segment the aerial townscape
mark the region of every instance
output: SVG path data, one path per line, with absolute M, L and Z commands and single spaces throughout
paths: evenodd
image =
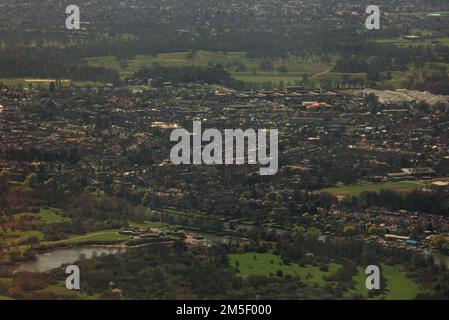
M 60 1 L 2 0 L 0 11 L 0 300 L 69 299 L 143 300 L 176 299 L 181 300 L 246 299 L 303 300 L 311 299 L 380 300 L 449 299 L 449 2 L 417 0 L 378 0 L 381 29 L 369 30 L 365 27 L 367 1 L 345 0 L 121 0 Z M 277 170 L 271 175 L 260 174 L 263 163 L 174 163 L 171 157 L 173 130 L 182 129 L 192 132 L 194 122 L 201 122 L 203 129 L 278 131 L 278 144 L 268 144 L 272 156 L 276 150 Z M 66 7 L 78 1 L 80 13 L 80 29 L 66 29 Z M 70 291 L 66 285 L 67 265 L 76 265 L 81 271 L 81 287 Z M 372 290 L 366 286 L 366 267 L 374 265 L 380 267 L 380 287 Z M 259 149 L 248 140 L 244 157 Z

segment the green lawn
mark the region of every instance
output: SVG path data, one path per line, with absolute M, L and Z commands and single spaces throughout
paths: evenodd
M 67 290 L 65 283 L 65 281 L 59 281 L 54 284 L 50 286 L 40 290 L 36 291 L 36 293 L 41 294 L 49 295 L 50 294 L 55 296 L 56 297 L 63 297 L 64 299 L 83 300 L 94 300 L 98 299 L 98 295 L 90 295 L 84 291 L 73 291 Z
M 52 208 L 48 208 L 46 209 L 40 209 L 40 211 L 38 214 L 45 223 L 48 224 L 65 222 L 69 222 L 72 220 L 68 217 L 64 217 L 61 213 L 61 209 Z
M 34 216 L 39 216 L 42 222 L 46 224 L 51 224 L 55 223 L 68 222 L 71 220 L 69 217 L 65 217 L 61 214 L 61 210 L 56 208 L 41 208 L 39 212 L 37 213 L 20 213 L 14 216 L 17 216 L 15 217 Z
M 376 298 L 376 299 L 399 300 L 410 300 L 414 299 L 420 290 L 420 286 L 407 277 L 405 272 L 401 271 L 399 267 L 395 266 L 382 265 L 383 273 L 385 278 L 387 282 L 387 290 L 385 294 Z M 368 290 L 366 287 L 365 283 L 367 276 L 363 268 L 359 268 L 359 273 L 352 278 L 357 282 L 356 286 L 355 291 L 362 294 L 367 297 L 368 295 Z
M 321 271 L 317 266 L 308 266 L 302 267 L 295 263 L 291 263 L 288 265 L 283 264 L 279 256 L 269 253 L 262 253 L 248 252 L 250 253 L 236 254 L 231 254 L 228 256 L 230 261 L 231 266 L 236 267 L 238 262 L 239 273 L 242 277 L 255 276 L 257 275 L 262 276 L 276 276 L 277 271 L 281 270 L 284 275 L 296 275 L 300 277 L 302 281 L 309 285 L 317 284 L 324 287 L 325 281 L 322 277 L 336 272 L 339 269 L 340 265 L 334 263 L 330 263 L 328 272 Z
M 4 240 L 6 244 L 10 246 L 12 245 L 16 245 L 25 240 L 29 238 L 34 237 L 38 238 L 39 240 L 43 240 L 44 236 L 42 232 L 38 231 L 13 231 L 7 230 L 9 231 L 2 231 L 2 234 L 9 236 Z
M 381 190 L 402 191 L 407 191 L 418 190 L 424 188 L 425 184 L 421 182 L 417 181 L 405 181 L 401 182 L 374 183 L 368 183 L 357 185 L 343 185 L 335 187 L 330 188 L 326 188 L 318 190 L 317 193 L 326 192 L 330 193 L 336 196 L 347 196 L 345 197 L 359 196 L 361 193 L 369 191 L 372 192 L 380 192 Z
M 19 87 L 28 88 L 29 84 L 29 83 L 24 80 L 33 79 L 35 78 L 31 77 L 27 77 L 25 78 L 0 78 L 0 84 L 2 84 L 14 87 Z M 72 84 L 77 86 L 92 87 L 102 86 L 106 83 L 91 81 L 71 81 Z M 49 82 L 43 82 L 41 83 L 33 83 L 32 86 L 36 88 L 36 87 L 43 88 L 48 88 L 49 86 Z M 63 86 L 67 86 L 71 83 L 67 82 L 63 82 L 62 84 Z
M 247 82 L 252 82 L 260 84 L 271 82 L 274 87 L 278 86 L 280 81 L 293 84 L 297 81 L 302 81 L 303 75 L 307 74 L 311 76 L 331 70 L 338 58 L 337 56 L 329 56 L 327 62 L 321 61 L 316 55 L 305 60 L 299 57 L 291 56 L 284 59 L 280 58 L 274 58 L 270 60 L 273 68 L 272 71 L 265 71 L 261 70 L 260 65 L 264 58 L 248 58 L 245 52 L 218 52 L 198 51 L 192 57 L 188 57 L 188 52 L 183 52 L 163 53 L 155 55 L 138 55 L 133 59 L 128 59 L 124 63 L 117 61 L 115 57 L 111 56 L 88 58 L 87 60 L 90 65 L 105 67 L 119 71 L 123 76 L 131 74 L 144 67 L 149 67 L 155 63 L 165 66 L 177 67 L 188 66 L 200 66 L 204 67 L 215 64 L 220 64 L 237 79 Z M 278 73 L 278 68 L 283 65 L 287 68 L 287 72 L 282 74 Z M 245 69 L 241 69 L 243 65 Z
M 8 278 L 0 277 L 0 284 L 5 285 L 9 285 L 13 284 L 13 280 L 12 278 Z
M 441 38 L 423 38 L 415 40 L 406 39 L 400 38 L 380 39 L 374 40 L 378 43 L 395 45 L 400 46 L 416 47 L 417 46 L 432 46 L 441 45 L 448 46 L 449 44 L 449 38 L 443 37 Z M 428 35 L 429 31 L 421 30 L 422 35 Z
M 130 73 L 146 66 L 151 66 L 154 62 L 164 66 L 206 66 L 219 63 L 231 71 L 237 72 L 237 63 L 245 64 L 246 72 L 250 72 L 259 70 L 260 64 L 265 58 L 248 58 L 245 52 L 217 52 L 199 51 L 189 58 L 187 52 L 183 52 L 163 53 L 155 55 L 138 55 L 133 59 L 126 60 L 126 64 L 121 64 L 112 56 L 88 58 L 89 64 L 97 66 L 105 66 L 119 71 L 123 73 Z M 318 57 L 312 57 L 304 61 L 298 57 L 291 56 L 285 59 L 275 58 L 271 60 L 275 72 L 280 65 L 285 65 L 290 73 L 313 73 L 321 72 L 333 67 L 336 57 L 329 57 L 330 62 L 321 62 Z
M 68 238 L 70 239 L 61 240 L 59 241 L 49 242 L 46 244 L 62 244 L 60 243 L 78 245 L 88 243 L 100 242 L 101 243 L 113 243 L 122 242 L 128 240 L 128 236 L 117 234 L 121 230 L 110 230 L 94 232 L 84 235 L 73 235 Z

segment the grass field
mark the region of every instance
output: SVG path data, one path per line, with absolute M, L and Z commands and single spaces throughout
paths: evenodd
M 248 58 L 245 52 L 217 52 L 198 51 L 194 55 L 189 57 L 187 52 L 181 52 L 165 53 L 154 55 L 138 55 L 133 59 L 126 60 L 123 65 L 112 56 L 91 58 L 87 59 L 90 65 L 109 67 L 126 74 L 131 73 L 143 67 L 148 67 L 155 63 L 165 66 L 201 66 L 205 67 L 212 64 L 220 64 L 232 72 L 236 72 L 237 64 L 242 64 L 246 67 L 246 72 L 260 71 L 259 68 L 262 61 L 267 60 L 262 58 Z M 298 57 L 291 56 L 285 59 L 277 58 L 270 60 L 274 71 L 283 64 L 287 69 L 288 73 L 305 74 L 313 74 L 327 70 L 333 67 L 337 57 L 330 57 L 330 62 L 321 62 L 318 57 L 314 57 L 304 60 Z
M 441 38 L 424 38 L 413 40 L 401 38 L 399 38 L 377 39 L 376 42 L 384 44 L 389 44 L 401 46 L 407 46 L 411 47 L 422 46 L 431 46 L 440 45 L 449 46 L 449 38 L 443 37 Z M 423 35 L 429 35 L 429 31 L 421 31 L 422 36 Z
M 29 84 L 26 80 L 32 79 L 35 80 L 41 80 L 43 79 L 25 78 L 0 78 L 0 84 L 9 85 L 7 86 L 17 87 L 28 88 Z M 70 85 L 71 84 L 78 86 L 91 87 L 103 86 L 105 84 L 101 82 L 87 81 L 70 81 L 62 82 L 62 86 L 66 87 Z M 43 81 L 44 82 L 36 82 L 32 84 L 33 88 L 37 87 L 42 88 L 48 88 L 51 82 L 47 82 Z
M 332 71 L 339 57 L 338 55 L 330 55 L 325 59 L 321 59 L 317 56 L 312 56 L 305 59 L 301 57 L 291 56 L 283 59 L 279 58 L 270 59 L 272 70 L 262 70 L 260 66 L 264 58 L 249 58 L 245 52 L 218 52 L 199 51 L 192 55 L 185 52 L 164 53 L 155 55 L 138 55 L 134 58 L 119 62 L 114 56 L 95 57 L 86 59 L 90 65 L 104 67 L 118 71 L 123 77 L 131 74 L 144 67 L 149 67 L 153 64 L 158 64 L 164 66 L 206 66 L 219 63 L 236 79 L 249 84 L 253 84 L 268 88 L 278 88 L 281 84 L 290 85 L 302 84 L 304 79 L 308 78 L 307 88 L 320 88 L 320 81 L 327 81 L 345 83 L 350 79 L 365 80 L 367 73 L 340 73 Z M 401 88 L 407 73 L 392 73 L 393 79 L 387 82 L 395 88 Z M 404 39 L 379 39 L 378 42 L 404 44 Z M 277 71 L 280 66 L 286 66 L 287 72 L 282 73 Z
M 55 223 L 68 222 L 71 220 L 69 217 L 65 217 L 61 215 L 61 210 L 56 208 L 41 208 L 39 212 L 40 213 L 22 213 L 15 215 L 18 217 L 23 216 L 21 217 L 28 216 L 39 216 L 42 222 L 46 224 L 51 224 Z
M 308 266 L 302 267 L 294 263 L 287 265 L 283 264 L 279 256 L 269 253 L 260 253 L 250 252 L 241 254 L 229 254 L 230 265 L 239 268 L 239 275 L 243 277 L 256 276 L 275 276 L 280 269 L 284 275 L 297 275 L 308 285 L 315 285 L 324 286 L 326 282 L 322 277 L 335 273 L 341 266 L 335 263 L 330 263 L 328 272 L 321 271 L 317 266 Z M 374 299 L 401 300 L 409 300 L 414 299 L 421 289 L 419 285 L 407 277 L 407 273 L 403 271 L 397 266 L 382 265 L 383 274 L 387 283 L 387 288 L 384 294 Z M 359 267 L 358 272 L 353 278 L 356 283 L 355 288 L 349 292 L 349 294 L 357 292 L 368 298 L 368 290 L 365 284 L 367 276 L 364 268 Z
M 200 66 L 205 67 L 209 65 L 220 64 L 237 79 L 247 82 L 252 82 L 260 84 L 271 83 L 275 88 L 281 82 L 293 84 L 302 80 L 304 75 L 312 77 L 315 75 L 325 73 L 332 69 L 338 57 L 336 56 L 329 56 L 327 62 L 321 61 L 319 57 L 315 56 L 305 59 L 293 56 L 284 59 L 280 58 L 270 59 L 273 69 L 269 71 L 264 71 L 260 69 L 260 64 L 267 59 L 261 58 L 248 58 L 245 52 L 216 52 L 198 51 L 193 55 L 189 56 L 187 52 L 180 52 L 166 53 L 154 55 L 138 55 L 133 59 L 129 59 L 124 62 L 117 61 L 116 58 L 111 56 L 90 58 L 88 60 L 89 65 L 105 67 L 119 71 L 124 76 L 129 75 L 144 67 L 149 67 L 154 63 L 164 66 Z M 281 66 L 287 67 L 287 72 L 280 74 L 277 69 Z
M 107 230 L 105 231 L 101 231 L 89 233 L 85 235 L 72 235 L 67 239 L 60 240 L 56 241 L 49 241 L 41 242 L 41 246 L 49 248 L 62 245 L 75 245 L 75 246 L 79 245 L 95 243 L 107 244 L 111 244 L 120 243 L 125 241 L 129 239 L 128 236 L 118 234 L 119 230 Z
M 164 53 L 153 55 L 137 55 L 133 58 L 119 61 L 113 56 L 94 57 L 86 59 L 89 65 L 112 69 L 118 71 L 122 77 L 131 75 L 139 69 L 157 64 L 164 66 L 200 66 L 204 67 L 219 63 L 236 79 L 245 82 L 249 87 L 253 85 L 269 89 L 278 88 L 282 85 L 293 85 L 302 84 L 305 78 L 309 79 L 306 87 L 318 89 L 321 85 L 321 81 L 347 83 L 348 80 L 366 80 L 367 73 L 340 73 L 332 71 L 339 57 L 338 55 L 330 55 L 323 59 L 317 56 L 311 56 L 307 58 L 292 56 L 285 58 L 275 58 L 267 60 L 266 58 L 249 58 L 245 52 L 220 52 L 198 51 L 194 54 L 183 52 Z M 424 39 L 414 41 L 399 38 L 395 39 L 378 39 L 377 42 L 398 45 L 421 45 L 426 44 L 433 45 L 438 44 L 449 45 L 449 38 Z M 413 69 L 402 72 L 391 72 L 393 79 L 384 82 L 394 88 L 403 88 L 404 83 L 413 72 Z M 27 87 L 26 79 L 16 78 L 0 79 L 0 83 L 12 86 Z M 91 87 L 104 85 L 97 82 L 75 82 L 74 85 Z M 260 69 L 262 61 L 269 61 L 273 67 L 269 71 Z M 279 73 L 278 67 L 285 66 L 287 72 Z M 33 86 L 48 86 L 47 82 Z
M 376 297 L 376 299 L 397 300 L 410 300 L 414 299 L 420 290 L 420 286 L 408 278 L 407 279 L 406 273 L 401 271 L 398 267 L 394 266 L 382 265 L 383 274 L 387 282 L 387 292 L 383 295 Z M 359 272 L 354 278 L 357 284 L 356 285 L 355 291 L 362 294 L 366 297 L 368 297 L 368 291 L 365 284 L 366 278 L 365 270 L 363 268 L 359 268 Z
M 404 181 L 402 182 L 396 182 L 378 183 L 354 185 L 343 185 L 335 187 L 322 189 L 317 191 L 317 193 L 326 192 L 330 193 L 336 196 L 342 196 L 346 197 L 359 196 L 361 193 L 369 191 L 372 192 L 380 192 L 381 190 L 400 191 L 407 191 L 418 190 L 424 188 L 425 184 L 421 182 L 417 181 Z
M 40 240 L 43 240 L 44 236 L 42 232 L 38 231 L 23 231 L 15 230 L 13 231 L 10 230 L 1 232 L 6 236 L 8 236 L 4 239 L 4 243 L 9 246 L 16 245 L 17 245 L 28 238 L 35 237 Z
M 0 284 L 5 285 L 11 285 L 13 283 L 13 279 L 11 278 L 4 278 L 0 277 Z
M 239 275 L 243 277 L 254 276 L 258 275 L 261 276 L 276 276 L 276 274 L 280 269 L 284 275 L 296 275 L 300 277 L 302 281 L 309 285 L 313 285 L 316 284 L 323 287 L 325 283 L 323 276 L 329 275 L 337 271 L 340 265 L 333 263 L 329 263 L 329 272 L 321 271 L 317 266 L 308 266 L 302 267 L 297 264 L 293 263 L 286 265 L 282 262 L 279 256 L 269 253 L 262 253 L 248 252 L 250 253 L 238 254 L 233 254 L 229 255 L 230 264 L 234 267 L 238 266 L 240 271 Z
M 37 294 L 53 295 L 56 297 L 64 297 L 64 299 L 85 300 L 94 300 L 98 299 L 98 295 L 90 295 L 86 292 L 81 290 L 82 291 L 73 291 L 67 290 L 66 286 L 65 281 L 59 281 L 54 284 L 50 286 L 40 290 L 36 291 Z

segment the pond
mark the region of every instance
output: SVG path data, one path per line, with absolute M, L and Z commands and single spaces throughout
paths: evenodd
M 20 264 L 16 269 L 16 271 L 43 272 L 60 267 L 65 264 L 70 264 L 81 259 L 89 259 L 97 256 L 121 253 L 127 249 L 122 248 L 118 248 L 94 246 L 88 246 L 84 247 L 57 249 L 47 252 L 39 253 L 36 260 L 31 261 Z

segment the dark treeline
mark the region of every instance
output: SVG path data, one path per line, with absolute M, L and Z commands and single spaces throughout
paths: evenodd
M 110 82 L 115 83 L 119 81 L 119 75 L 116 71 L 99 67 L 90 66 L 76 54 L 71 53 L 69 49 L 41 48 L 9 48 L 0 51 L 0 77 L 47 77 L 66 78 L 79 81 L 91 81 Z
M 420 90 L 428 91 L 435 94 L 449 95 L 449 78 L 446 73 L 442 75 L 435 75 L 427 77 L 424 79 L 415 81 L 414 86 L 415 89 Z
M 447 192 L 430 192 L 414 191 L 410 193 L 400 193 L 386 190 L 382 190 L 380 193 L 372 192 L 366 192 L 362 193 L 359 201 L 361 205 L 371 207 L 383 207 L 395 210 L 405 209 L 406 210 L 430 213 L 440 215 L 449 216 L 449 197 Z
M 170 81 L 175 84 L 179 83 L 198 82 L 202 82 L 210 84 L 220 84 L 235 88 L 243 88 L 243 83 L 234 79 L 224 70 L 222 66 L 218 64 L 214 66 L 205 68 L 192 66 L 184 67 L 164 67 L 156 65 L 149 68 L 142 69 L 135 73 L 137 78 L 155 79 L 155 85 L 160 85 L 165 81 Z

